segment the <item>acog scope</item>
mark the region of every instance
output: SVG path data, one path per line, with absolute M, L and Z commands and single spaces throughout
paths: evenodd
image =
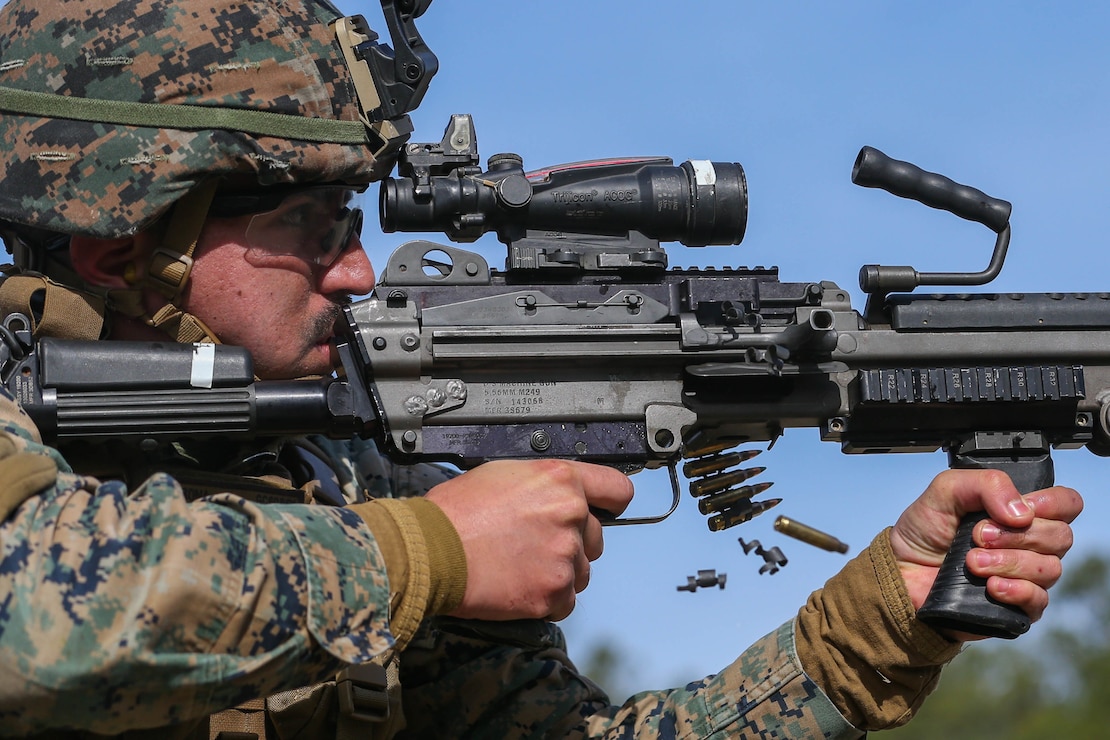
M 504 244 L 512 244 L 524 239 L 558 240 L 563 234 L 579 243 L 578 235 L 623 238 L 635 233 L 660 242 L 676 241 L 688 246 L 740 244 L 744 236 L 747 217 L 747 185 L 742 165 L 728 162 L 686 161 L 676 167 L 668 157 L 615 158 L 557 165 L 525 173 L 520 155 L 504 154 L 490 156 L 486 173 L 478 165 L 477 148 L 469 116 L 454 116 L 441 144 L 409 144 L 397 166 L 401 177 L 383 180 L 380 193 L 380 220 L 384 232 L 442 232 L 457 242 L 470 242 L 493 230 Z

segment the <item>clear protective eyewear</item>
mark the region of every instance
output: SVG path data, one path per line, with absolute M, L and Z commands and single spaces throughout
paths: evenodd
M 351 208 L 349 204 L 358 191 L 348 186 L 316 186 L 274 187 L 255 191 L 217 193 L 209 209 L 209 217 L 230 218 L 253 214 L 244 234 L 249 254 L 257 257 L 293 255 L 320 267 L 329 267 L 361 232 L 363 213 L 360 207 Z

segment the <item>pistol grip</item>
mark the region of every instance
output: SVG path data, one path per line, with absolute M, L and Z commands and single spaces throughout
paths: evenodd
M 920 619 L 935 628 L 945 628 L 985 636 L 1013 639 L 1028 631 L 1031 625 L 1031 619 L 1018 607 L 996 601 L 986 593 L 986 580 L 967 571 L 966 566 L 967 553 L 973 548 L 972 532 L 976 523 L 988 517 L 985 512 L 976 512 L 963 518 L 930 592 L 918 613 Z

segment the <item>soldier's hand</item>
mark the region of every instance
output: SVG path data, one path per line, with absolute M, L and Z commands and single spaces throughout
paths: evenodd
M 558 460 L 489 462 L 434 488 L 426 495 L 445 512 L 459 534 L 466 555 L 468 575 L 465 596 L 454 616 L 483 619 L 547 618 L 554 620 L 564 619 L 574 608 L 576 596 L 589 583 L 590 563 L 601 555 L 603 547 L 601 522 L 590 511 L 591 506 L 619 515 L 634 495 L 632 483 L 625 475 L 609 467 Z
M 960 520 L 966 513 L 986 511 L 989 518 L 978 523 L 973 530 L 974 547 L 968 553 L 966 566 L 969 572 L 987 579 L 987 591 L 994 599 L 1020 607 L 1034 622 L 1041 617 L 1048 603 L 1047 591 L 1062 574 L 1061 559 L 1070 548 L 1073 540 L 1070 524 L 1082 510 L 1083 502 L 1076 490 L 1058 486 L 1020 496 L 1007 474 L 995 470 L 949 470 L 936 477 L 919 499 L 902 514 L 891 533 L 891 545 L 915 609 L 922 605 L 935 579 L 940 565 L 953 539 Z M 983 639 L 974 635 L 952 632 L 950 636 L 960 640 Z

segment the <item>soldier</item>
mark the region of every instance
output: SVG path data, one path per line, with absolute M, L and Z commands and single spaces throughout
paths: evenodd
M 0 402 L 0 720 L 5 735 L 63 731 L 111 734 L 150 729 L 179 736 L 381 737 L 704 736 L 711 734 L 846 737 L 907 721 L 969 635 L 938 633 L 914 619 L 962 512 L 987 510 L 967 567 L 989 578 L 991 594 L 1039 619 L 1072 538 L 1068 524 L 1082 508 L 1078 494 L 1061 486 L 1021 497 L 1001 473 L 944 472 L 906 513 L 787 622 L 715 676 L 613 705 L 568 660 L 556 621 L 569 614 L 602 548 L 601 528 L 589 505 L 620 513 L 633 495 L 629 479 L 608 468 L 559 461 L 495 462 L 457 476 L 432 466 L 393 466 L 368 442 L 291 439 L 263 446 L 180 444 L 159 460 L 128 450 L 64 457 L 42 443 L 29 419 L 6 392 Z M 374 274 L 357 238 L 362 215 L 349 204 L 354 194 L 389 171 L 393 159 L 359 124 L 359 101 L 331 25 L 340 14 L 324 0 L 54 0 L 10 0 L 0 13 L 1 220 L 16 265 L 0 287 L 0 312 L 30 315 L 36 336 L 213 341 L 245 345 L 263 379 L 329 374 L 336 361 L 330 342 L 341 302 L 371 290 Z

